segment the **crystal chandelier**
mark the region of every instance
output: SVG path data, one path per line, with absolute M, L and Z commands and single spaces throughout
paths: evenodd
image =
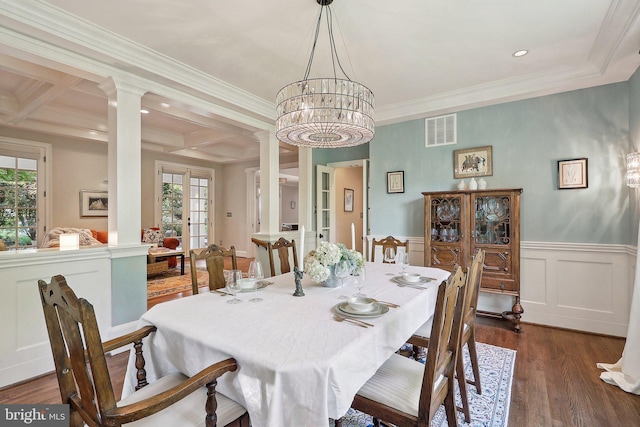
M 627 154 L 627 170 L 626 177 L 628 186 L 634 188 L 640 187 L 640 152 L 633 153 Z
M 314 148 L 334 148 L 355 146 L 369 142 L 374 136 L 374 95 L 367 87 L 350 79 L 343 70 L 337 55 L 332 29 L 332 18 L 330 5 L 334 0 L 316 0 L 321 7 L 316 27 L 314 42 L 305 74 L 303 80 L 292 83 L 282 88 L 278 93 L 276 99 L 276 136 L 280 141 L 293 145 Z M 308 79 L 310 72 L 323 13 L 325 8 L 334 73 L 333 77 Z M 338 79 L 335 73 L 336 62 L 346 79 Z

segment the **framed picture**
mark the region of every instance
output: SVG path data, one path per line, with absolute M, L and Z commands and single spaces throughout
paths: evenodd
M 558 161 L 558 189 L 571 189 L 588 188 L 588 158 L 580 158 L 576 159 L 564 160 Z
M 454 179 L 460 179 L 470 177 L 485 176 L 489 176 L 493 175 L 492 160 L 492 146 L 485 146 L 468 149 L 455 150 L 453 159 L 454 163 Z
M 404 193 L 404 171 L 395 171 L 393 172 L 387 172 L 387 193 Z
M 353 212 L 354 196 L 354 190 L 352 189 L 345 188 L 344 191 L 344 211 L 347 212 Z
M 108 217 L 108 191 L 80 190 L 80 217 Z

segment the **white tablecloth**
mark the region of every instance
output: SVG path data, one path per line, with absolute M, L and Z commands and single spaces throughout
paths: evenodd
M 305 297 L 292 297 L 295 285 L 292 273 L 270 278 L 274 284 L 254 293 L 240 293 L 241 304 L 226 304 L 230 297 L 212 293 L 201 294 L 156 305 L 141 317 L 139 326 L 151 324 L 157 326 L 157 332 L 149 337 L 144 347 L 149 382 L 176 370 L 190 376 L 225 357 L 234 357 L 240 366 L 236 372 L 225 374 L 219 381 L 218 390 L 246 407 L 251 417 L 252 426 L 326 426 L 329 417 L 336 418 L 345 414 L 358 390 L 393 353 L 432 315 L 435 305 L 437 285 L 448 277 L 449 272 L 435 268 L 409 267 L 409 271 L 436 278 L 426 290 L 398 287 L 385 272 L 398 271 L 395 265 L 367 263 L 367 282 L 363 291 L 370 297 L 401 305 L 380 317 L 365 320 L 376 327 L 363 328 L 333 320 L 333 306 L 342 301 L 337 298 L 340 294 L 352 295 L 355 291 L 352 285 L 345 283 L 345 288 L 326 288 L 311 282 L 307 275 L 302 280 Z M 123 397 L 131 393 L 136 382 L 132 356 L 126 373 Z M 256 294 L 263 298 L 262 302 L 248 302 Z

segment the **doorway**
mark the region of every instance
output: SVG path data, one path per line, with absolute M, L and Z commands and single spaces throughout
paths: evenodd
M 181 248 L 187 253 L 192 249 L 205 248 L 213 239 L 213 225 L 212 220 L 214 216 L 213 203 L 213 181 L 214 171 L 207 169 L 198 169 L 180 165 L 157 163 L 158 181 L 156 188 L 159 193 L 156 198 L 156 218 L 155 222 L 162 229 L 163 237 L 173 237 L 179 239 Z
M 332 199 L 333 215 L 329 215 L 333 220 L 330 241 L 337 243 L 343 243 L 347 248 L 351 248 L 355 243 L 355 249 L 366 256 L 367 252 L 366 236 L 369 228 L 368 201 L 369 176 L 368 171 L 368 159 L 329 163 L 327 167 L 333 169 L 333 181 L 331 199 Z

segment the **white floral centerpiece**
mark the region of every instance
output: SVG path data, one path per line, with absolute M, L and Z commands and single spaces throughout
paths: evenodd
M 322 241 L 316 249 L 311 251 L 305 258 L 304 263 L 304 271 L 313 281 L 318 283 L 323 282 L 329 278 L 332 273 L 332 267 L 341 260 L 348 261 L 351 266 L 353 272 L 359 272 L 363 267 L 365 262 L 362 254 L 354 250 L 347 249 L 345 245 L 340 243 L 336 244 L 324 241 Z

